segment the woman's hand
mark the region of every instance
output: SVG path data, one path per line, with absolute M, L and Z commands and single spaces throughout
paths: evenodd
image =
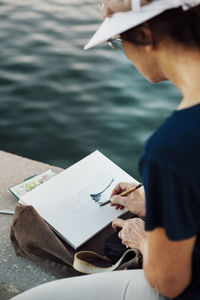
M 122 240 L 122 244 L 129 246 L 129 247 L 138 249 L 142 254 L 144 253 L 144 249 L 147 241 L 147 234 L 144 229 L 144 221 L 138 218 L 136 218 L 125 220 L 117 218 L 112 222 L 112 226 L 115 231 L 120 228 L 122 228 L 121 229 L 118 234 L 120 239 Z
M 131 0 L 99 0 L 99 1 L 101 5 L 101 11 L 102 17 L 103 19 L 110 16 L 114 13 L 119 12 L 128 11 L 132 9 L 131 4 Z M 141 6 L 143 6 L 153 1 L 154 0 L 141 0 Z
M 129 194 L 126 196 L 119 196 L 119 194 L 130 189 L 135 187 L 138 183 L 119 183 L 114 189 L 110 197 L 111 199 L 111 206 L 115 207 L 115 209 L 123 209 L 124 207 L 134 214 L 141 218 L 145 217 L 145 195 L 144 191 L 142 187 Z
M 101 11 L 102 17 L 103 19 L 112 15 L 113 13 L 118 12 L 126 11 L 131 10 L 131 0 L 99 0 L 99 1 L 101 5 Z

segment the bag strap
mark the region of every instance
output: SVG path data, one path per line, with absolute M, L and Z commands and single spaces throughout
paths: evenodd
M 118 262 L 113 265 L 109 267 L 99 267 L 87 261 L 96 260 L 101 261 L 105 263 L 106 262 L 111 262 L 112 261 L 105 256 L 102 256 L 95 252 L 89 251 L 81 251 L 76 253 L 74 257 L 73 268 L 82 273 L 89 274 L 99 273 L 104 272 L 113 271 L 117 269 L 124 261 L 127 255 L 128 254 L 132 253 L 134 254 L 134 258 L 130 260 L 132 260 L 134 265 L 138 265 L 139 261 L 141 258 L 141 253 L 136 249 L 128 249 L 128 250 L 124 252 L 124 253 L 118 261 Z

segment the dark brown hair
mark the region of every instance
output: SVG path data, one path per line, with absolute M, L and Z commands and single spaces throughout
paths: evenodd
M 181 8 L 171 9 L 166 11 L 150 20 L 146 22 L 152 32 L 153 39 L 153 43 L 158 43 L 162 38 L 167 36 L 186 47 L 200 47 L 200 5 L 185 11 Z M 122 39 L 129 41 L 136 45 L 147 45 L 148 43 L 144 32 L 142 29 L 143 24 L 138 26 L 127 31 L 121 34 Z

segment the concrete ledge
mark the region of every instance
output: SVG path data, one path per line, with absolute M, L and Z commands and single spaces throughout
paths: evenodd
M 53 274 L 40 267 L 28 259 L 16 256 L 11 244 L 9 236 L 10 226 L 12 220 L 12 216 L 0 214 L 0 287 L 0 299 L 5 300 L 9 299 L 21 291 L 24 291 L 31 288 L 46 282 L 57 279 Z M 0 151 L 0 209 L 14 210 L 17 201 L 8 190 L 8 188 L 22 182 L 25 179 L 35 174 L 39 174 L 48 169 L 51 168 L 57 173 L 61 172 L 62 169 L 43 163 L 35 161 L 2 151 Z

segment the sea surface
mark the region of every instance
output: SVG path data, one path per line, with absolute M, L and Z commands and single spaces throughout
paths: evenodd
M 97 1 L 89 0 L 5 0 L 0 2 L 0 51 L 1 55 L 0 64 L 0 149 L 65 168 L 66 168 L 98 148 L 102 152 L 130 174 L 139 179 L 138 169 L 137 165 L 144 142 L 150 135 L 175 109 L 181 98 L 177 90 L 168 82 L 152 85 L 128 62 L 122 51 L 114 51 L 104 44 L 89 51 L 84 51 L 83 47 L 101 22 Z

